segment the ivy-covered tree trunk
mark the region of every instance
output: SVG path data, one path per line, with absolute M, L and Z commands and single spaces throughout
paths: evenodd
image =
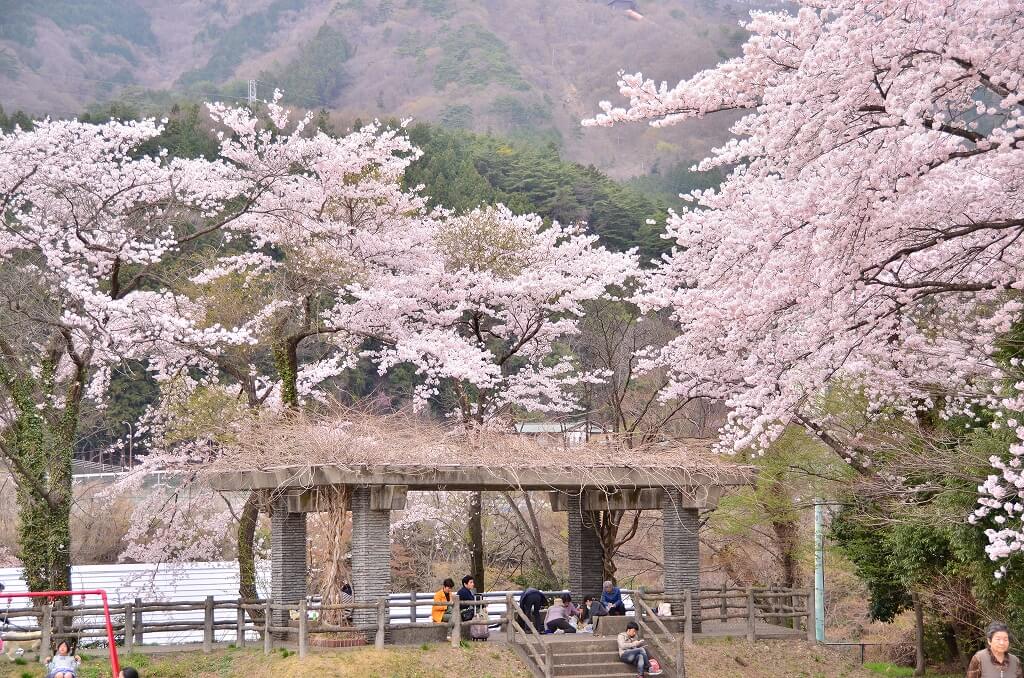
M 13 419 L 0 438 L 0 445 L 17 488 L 16 495 L 19 512 L 18 531 L 18 556 L 24 565 L 26 581 L 31 591 L 66 590 L 70 588 L 71 547 L 70 514 L 72 499 L 72 458 L 81 398 L 84 391 L 85 362 L 76 356 L 74 376 L 58 400 L 56 380 L 58 349 L 54 349 L 44 362 L 41 372 L 34 377 L 29 370 L 15 375 L 15 364 L 0 362 L 0 383 L 11 396 Z M 61 400 L 61 407 L 50 405 Z M 12 358 L 8 351 L 4 359 Z

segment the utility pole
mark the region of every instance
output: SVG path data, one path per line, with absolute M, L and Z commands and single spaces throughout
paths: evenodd
M 248 91 L 247 102 L 250 107 L 254 106 L 257 99 L 257 80 L 253 79 L 248 79 Z
M 824 574 L 824 511 L 825 505 L 822 499 L 816 498 L 814 502 L 814 510 L 815 528 L 814 532 L 815 554 L 815 571 L 814 590 L 815 612 L 815 636 L 818 643 L 825 642 L 825 612 L 824 595 L 825 591 Z

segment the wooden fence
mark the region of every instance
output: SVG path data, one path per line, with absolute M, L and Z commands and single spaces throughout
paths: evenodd
M 661 616 L 661 620 L 674 622 L 682 628 L 685 644 L 691 644 L 693 639 L 694 604 L 699 601 L 700 623 L 716 622 L 726 625 L 742 625 L 747 641 L 753 642 L 757 639 L 803 637 L 814 643 L 815 635 L 813 591 L 775 587 L 752 587 L 740 588 L 724 586 L 718 589 L 700 589 L 697 602 L 689 590 L 680 595 L 670 595 L 658 590 L 648 589 L 639 593 L 641 600 L 653 610 L 657 610 L 661 602 L 668 602 L 671 607 L 671 614 Z
M 117 644 L 129 652 L 156 634 L 187 632 L 201 634 L 201 650 L 210 652 L 218 639 L 241 646 L 260 641 L 268 654 L 285 636 L 297 642 L 299 654 L 304 657 L 317 635 L 332 634 L 383 647 L 388 631 L 401 626 L 429 626 L 432 601 L 413 594 L 400 594 L 370 602 L 324 605 L 315 599 L 286 604 L 266 600 L 214 599 L 169 602 L 135 601 L 109 605 Z M 702 589 L 699 594 L 701 621 L 744 622 L 748 641 L 779 635 L 760 631 L 758 621 L 791 629 L 787 637 L 798 636 L 802 619 L 808 640 L 814 641 L 813 599 L 809 592 L 795 589 L 741 588 Z M 5 613 L 2 631 L 5 640 L 40 640 L 41 654 L 46 655 L 53 643 L 63 640 L 105 646 L 107 642 L 102 605 L 65 605 L 59 600 L 33 608 L 10 609 Z M 682 596 L 651 590 L 622 592 L 630 599 L 632 613 L 664 636 L 668 632 L 666 625 L 682 628 L 685 645 L 693 642 L 694 599 L 689 591 Z M 539 637 L 527 633 L 516 602 L 519 592 L 493 592 L 476 601 L 453 600 L 449 605 L 456 620 L 465 606 L 475 607 L 477 619 L 452 625 L 451 644 L 458 645 L 469 625 L 485 623 L 506 632 L 512 641 L 516 629 L 527 644 Z M 372 622 L 355 625 L 327 623 L 325 616 L 351 618 L 355 610 L 373 610 Z M 655 614 L 660 603 L 669 602 L 673 613 L 662 617 Z M 171 613 L 188 613 L 197 619 L 166 619 Z M 286 626 L 275 623 L 275 619 L 288 618 Z M 550 597 L 563 592 L 553 591 L 544 593 Z

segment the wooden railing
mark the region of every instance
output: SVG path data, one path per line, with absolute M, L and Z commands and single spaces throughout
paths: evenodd
M 421 626 L 420 620 L 430 619 L 416 610 L 420 602 L 413 593 L 370 601 L 325 606 L 315 599 L 283 604 L 265 600 L 217 600 L 210 596 L 202 600 L 164 602 L 137 600 L 109 605 L 117 644 L 129 651 L 153 638 L 153 634 L 190 633 L 200 637 L 202 650 L 209 653 L 218 641 L 244 646 L 252 640 L 261 641 L 268 654 L 285 635 L 297 643 L 299 653 L 304 656 L 316 635 L 337 634 L 383 646 L 387 632 L 405 623 Z M 806 590 L 758 588 L 702 589 L 696 598 L 686 591 L 683 595 L 668 595 L 658 591 L 622 591 L 631 597 L 635 616 L 650 628 L 651 637 L 659 640 L 671 661 L 682 658 L 668 639 L 675 637 L 668 626 L 682 623 L 684 644 L 692 644 L 695 609 L 698 605 L 703 622 L 744 620 L 747 639 L 754 641 L 759 637 L 758 621 L 788 626 L 798 631 L 802 620 L 808 641 L 814 641 L 814 613 L 811 593 Z M 9 618 L 0 628 L 5 640 L 39 640 L 44 657 L 53 643 L 63 639 L 106 646 L 106 633 L 100 605 L 65 605 L 57 601 L 32 608 L 0 610 L 0 615 Z M 487 624 L 504 630 L 510 643 L 521 644 L 538 668 L 550 672 L 551 659 L 540 635 L 515 601 L 511 592 L 487 595 L 484 600 L 460 601 L 455 596 L 449 604 L 458 623 L 452 624 L 451 643 L 458 645 L 465 629 L 481 620 L 462 621 L 459 614 L 466 606 L 499 608 L 487 615 Z M 350 617 L 357 610 L 372 610 L 371 621 L 353 625 L 327 623 L 325 613 L 335 612 Z M 658 617 L 654 610 L 661 601 L 671 603 L 672 615 Z M 194 619 L 154 619 L 173 613 L 193 615 Z M 280 617 L 288 618 L 288 624 L 280 624 Z
M 663 620 L 682 624 L 685 644 L 692 644 L 694 620 L 726 623 L 743 621 L 746 638 L 753 643 L 759 637 L 779 635 L 777 631 L 762 632 L 758 627 L 759 622 L 785 627 L 793 631 L 793 636 L 802 635 L 809 641 L 815 641 L 813 592 L 802 589 L 788 589 L 777 587 L 749 587 L 743 588 L 723 586 L 719 589 L 701 589 L 695 601 L 691 591 L 686 591 L 682 594 L 667 594 L 662 591 L 649 589 L 632 594 L 637 600 L 654 609 L 663 601 L 671 605 L 671 615 L 659 617 Z
M 144 643 L 151 634 L 185 632 L 201 635 L 203 652 L 212 651 L 218 635 L 244 647 L 252 637 L 260 638 L 267 653 L 273 650 L 275 642 L 286 634 L 296 640 L 300 656 L 306 654 L 312 636 L 319 634 L 340 634 L 355 638 L 361 637 L 379 647 L 383 647 L 387 630 L 393 624 L 388 614 L 391 607 L 404 608 L 405 602 L 381 598 L 374 602 L 356 602 L 338 605 L 326 605 L 305 600 L 293 603 L 277 603 L 266 600 L 216 600 L 209 596 L 203 600 L 191 601 L 122 603 L 109 606 L 116 643 L 128 651 Z M 63 605 L 59 601 L 32 608 L 0 610 L 0 632 L 5 640 L 40 640 L 40 654 L 46 656 L 52 644 L 61 640 L 106 646 L 106 633 L 102 607 L 94 605 Z M 330 624 L 325 620 L 324 613 L 337 612 L 349 617 L 355 610 L 374 610 L 373 622 L 354 625 Z M 152 617 L 172 613 L 194 613 L 195 619 L 156 620 Z M 289 620 L 287 626 L 279 623 L 282 616 Z
M 520 646 L 524 648 L 529 658 L 535 666 L 546 678 L 550 678 L 553 672 L 553 658 L 549 644 L 543 642 L 532 621 L 512 598 L 512 594 L 507 594 L 507 615 L 508 619 L 507 628 L 508 640 L 513 647 Z
M 677 635 L 671 632 L 644 600 L 642 595 L 637 595 L 634 600 L 635 616 L 638 624 L 643 632 L 645 638 L 650 639 L 657 648 L 662 658 L 670 663 L 676 674 L 677 678 L 685 678 L 686 674 L 682 645 Z

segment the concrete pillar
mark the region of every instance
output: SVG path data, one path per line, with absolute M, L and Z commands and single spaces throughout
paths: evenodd
M 602 559 L 603 549 L 594 527 L 598 521 L 598 512 L 581 510 L 580 496 L 569 494 L 567 508 L 568 522 L 568 564 L 571 591 L 576 602 L 581 603 L 585 595 L 598 597 L 602 591 L 603 575 Z
M 684 508 L 682 492 L 677 488 L 668 488 L 665 492 L 665 502 L 663 508 L 663 541 L 664 587 L 667 594 L 674 595 L 682 595 L 687 588 L 691 591 L 693 602 L 693 632 L 701 632 L 700 606 L 699 601 L 700 577 L 699 533 L 698 508 Z M 678 605 L 681 609 L 681 603 L 673 603 L 674 608 Z
M 352 531 L 351 544 L 353 597 L 357 603 L 375 603 L 379 598 L 389 596 L 391 583 L 390 510 L 372 510 L 371 505 L 371 490 L 367 488 L 354 488 L 351 497 Z M 372 610 L 355 610 L 353 620 L 356 625 L 376 623 L 376 612 Z
M 286 500 L 282 497 L 274 501 L 271 514 L 271 547 L 272 567 L 271 600 L 275 603 L 298 603 L 307 596 L 307 573 L 306 514 L 288 512 Z M 274 626 L 284 627 L 289 625 L 290 620 L 288 611 L 274 611 L 272 618 Z M 276 637 L 284 637 L 279 632 Z

